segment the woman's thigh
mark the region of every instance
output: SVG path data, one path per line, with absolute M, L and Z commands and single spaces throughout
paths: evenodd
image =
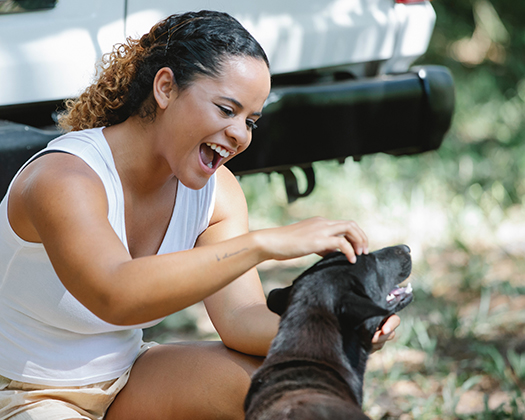
M 164 420 L 175 419 L 179 420 L 190 419 L 194 420 L 205 419 L 244 419 L 243 406 L 244 398 L 248 390 L 252 373 L 261 364 L 263 359 L 242 354 L 226 348 L 221 342 L 198 342 L 160 345 L 150 349 L 136 361 L 127 384 L 117 396 L 106 415 L 105 420 L 160 419 Z

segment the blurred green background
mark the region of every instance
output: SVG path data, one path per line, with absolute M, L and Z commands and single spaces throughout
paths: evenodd
M 502 0 L 436 0 L 432 2 L 437 14 L 436 28 L 427 54 L 415 64 L 443 64 L 451 70 L 456 83 L 456 110 L 452 126 L 439 150 L 409 157 L 394 157 L 381 154 L 363 157 L 362 162 L 322 162 L 315 165 L 317 186 L 309 197 L 287 204 L 283 181 L 279 175 L 252 175 L 240 179 L 249 204 L 251 230 L 286 224 L 312 216 L 353 219 L 368 233 L 371 249 L 406 242 L 412 249 L 414 268 L 411 278 L 416 300 L 401 314 L 402 320 L 396 339 L 371 357 L 365 385 L 365 410 L 373 419 L 525 419 L 525 212 L 522 204 L 525 187 L 525 2 Z M 170 318 L 147 335 L 161 340 L 216 337 L 202 306 L 197 305 Z M 310 257 L 282 263 L 268 262 L 258 267 L 266 290 L 288 282 L 317 258 Z

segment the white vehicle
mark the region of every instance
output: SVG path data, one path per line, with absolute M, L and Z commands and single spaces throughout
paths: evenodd
M 117 43 L 129 36 L 138 37 L 149 30 L 153 24 L 171 14 L 189 10 L 214 9 L 228 12 L 237 18 L 262 45 L 270 58 L 273 86 L 251 148 L 228 164 L 236 174 L 279 171 L 291 182 L 288 192 L 291 199 L 309 193 L 314 184 L 311 162 L 381 152 L 397 154 L 417 153 L 438 148 L 450 124 L 454 106 L 454 85 L 447 68 L 432 66 L 411 68 L 412 63 L 426 52 L 435 22 L 435 12 L 428 0 L 271 0 L 252 2 L 244 0 L 59 0 L 0 0 L 0 121 L 0 192 L 3 193 L 12 175 L 25 160 L 58 134 L 53 125 L 64 99 L 77 96 L 93 79 L 96 62 Z M 307 173 L 310 184 L 306 192 L 300 195 L 296 188 L 290 166 L 300 166 Z

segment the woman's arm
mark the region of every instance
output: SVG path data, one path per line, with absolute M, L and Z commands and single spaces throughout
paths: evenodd
M 270 345 L 277 332 L 279 317 L 267 309 L 266 300 L 256 268 L 253 268 L 216 293 L 205 299 L 205 304 L 211 320 L 225 345 L 235 350 L 254 355 L 266 355 Z M 248 231 L 248 213 L 246 200 L 239 184 L 233 175 L 225 168 L 221 168 L 217 174 L 217 186 L 216 201 L 213 216 L 209 227 L 198 239 L 197 246 L 205 246 L 226 240 L 236 236 L 245 235 Z
M 366 248 L 366 237 L 352 222 L 330 221 L 318 218 L 285 227 L 247 233 L 216 243 L 211 239 L 204 245 L 191 250 L 169 254 L 132 259 L 108 222 L 106 195 L 101 181 L 89 166 L 75 156 L 63 154 L 51 154 L 40 158 L 27 167 L 17 179 L 10 194 L 9 218 L 16 233 L 25 239 L 43 243 L 56 272 L 64 285 L 78 300 L 95 314 L 108 322 L 121 325 L 132 325 L 150 321 L 170 314 L 200 301 L 216 292 L 266 259 L 286 259 L 314 253 L 325 253 L 339 248 L 351 259 L 354 255 L 353 247 L 357 250 Z
M 204 301 L 212 321 L 220 335 L 223 342 L 229 347 L 242 352 L 257 355 L 266 355 L 272 340 L 276 335 L 279 321 L 279 317 L 267 309 L 266 301 L 258 274 L 255 267 Z M 209 227 L 201 236 L 197 242 L 198 246 L 213 244 L 248 232 L 248 211 L 244 195 L 235 177 L 224 167 L 218 173 L 217 196 L 214 214 Z M 385 338 L 382 331 L 375 339 L 381 347 Z M 367 246 L 366 237 L 363 233 L 356 229 L 361 235 L 361 246 Z M 390 327 L 388 322 L 384 328 Z

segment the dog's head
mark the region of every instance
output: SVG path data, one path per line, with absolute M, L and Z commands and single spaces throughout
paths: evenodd
M 370 338 L 385 318 L 401 310 L 412 301 L 412 290 L 410 284 L 406 287 L 399 287 L 400 283 L 407 279 L 411 272 L 410 248 L 406 244 L 382 249 L 366 255 L 358 256 L 356 264 L 351 264 L 344 254 L 338 252 L 329 254 L 298 277 L 291 286 L 281 289 L 276 289 L 270 292 L 267 302 L 269 309 L 282 316 L 293 301 L 300 301 L 303 308 L 307 306 L 326 307 L 335 314 L 344 328 L 356 328 L 364 326 Z

